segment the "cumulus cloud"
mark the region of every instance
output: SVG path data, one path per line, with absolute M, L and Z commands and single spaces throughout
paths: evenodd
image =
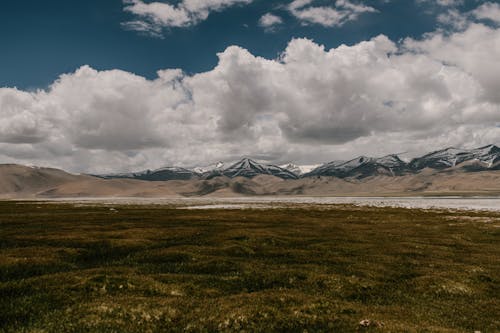
M 38 116 L 39 109 L 36 101 L 31 94 L 15 89 L 0 89 L 0 112 L 2 119 L 0 122 L 0 142 L 9 143 L 36 143 L 44 140 L 48 133 L 50 127 L 50 123 L 46 122 Z
M 282 18 L 276 15 L 269 13 L 265 13 L 259 20 L 259 25 L 267 31 L 273 31 L 276 26 L 282 24 L 283 22 Z
M 306 39 L 293 39 L 283 54 L 280 62 L 272 61 L 253 56 L 246 50 L 236 47 L 229 48 L 219 56 L 219 65 L 212 71 L 194 76 L 186 80 L 191 88 L 195 105 L 202 107 L 204 113 L 218 113 L 217 130 L 233 139 L 254 141 L 261 137 L 263 124 L 272 124 L 287 141 L 300 144 L 344 144 L 359 138 L 391 132 L 396 132 L 420 136 L 441 131 L 448 131 L 459 125 L 469 123 L 487 123 L 494 118 L 498 119 L 498 105 L 495 100 L 486 100 L 485 89 L 495 87 L 495 83 L 483 81 L 470 75 L 464 68 L 446 64 L 451 58 L 440 58 L 439 50 L 449 47 L 441 45 L 435 49 L 425 45 L 434 43 L 432 39 L 423 41 L 408 41 L 405 46 L 408 52 L 400 54 L 397 45 L 382 35 L 369 41 L 329 50 Z M 442 42 L 452 45 L 463 36 L 455 36 Z M 489 28 L 483 27 L 483 33 L 487 34 Z
M 377 10 L 372 7 L 361 4 L 356 4 L 348 0 L 336 0 L 334 6 L 313 6 L 313 0 L 294 0 L 288 6 L 289 11 L 298 19 L 305 24 L 318 24 L 327 27 L 341 26 L 350 21 L 356 20 L 363 13 L 377 12 Z
M 161 36 L 161 32 L 163 28 L 170 28 L 189 27 L 207 19 L 210 13 L 214 11 L 220 11 L 228 7 L 240 4 L 248 4 L 253 0 L 183 0 L 175 4 L 171 4 L 164 2 L 147 2 L 140 0 L 124 0 L 125 5 L 124 10 L 135 15 L 138 19 L 123 23 L 123 26 L 128 29 L 135 30 L 148 33 L 154 36 Z
M 489 20 L 498 24 L 500 24 L 500 4 L 496 3 L 488 2 L 483 4 L 473 11 L 472 14 L 478 19 Z
M 179 82 L 182 77 L 182 72 L 178 70 L 159 71 L 157 80 L 151 81 L 127 72 L 117 70 L 105 71 L 97 71 L 87 66 L 83 66 L 73 73 L 63 75 L 46 90 L 27 92 L 9 88 L 0 88 L 0 142 L 4 143 L 31 144 L 36 145 L 37 154 L 31 154 L 37 159 L 42 157 L 38 153 L 46 151 L 45 157 L 49 158 L 53 155 L 65 155 L 78 156 L 96 151 L 96 155 L 108 155 L 117 154 L 129 158 L 134 155 L 140 155 L 142 150 L 165 149 L 181 137 L 187 135 L 191 128 L 191 114 L 183 111 L 187 93 Z M 17 158 L 20 151 L 2 150 L 4 154 Z M 22 155 L 26 156 L 30 150 L 23 146 Z M 70 168 L 79 168 L 71 164 Z
M 217 66 L 209 71 L 189 76 L 178 69 L 159 71 L 157 78 L 151 80 L 120 70 L 100 71 L 84 66 L 72 73 L 63 75 L 45 90 L 31 92 L 10 88 L 0 88 L 0 161 L 49 165 L 76 171 L 99 172 L 123 171 L 174 165 L 189 166 L 236 158 L 242 155 L 264 157 L 272 162 L 314 163 L 353 157 L 358 154 L 381 155 L 394 152 L 411 151 L 415 154 L 446 146 L 476 146 L 500 142 L 500 98 L 498 94 L 500 83 L 500 29 L 480 23 L 470 23 L 463 30 L 451 33 L 435 32 L 418 39 L 409 39 L 396 43 L 383 35 L 352 45 L 328 49 L 308 39 L 292 39 L 278 59 L 266 59 L 254 55 L 244 48 L 232 46 L 220 53 Z
M 454 9 L 449 9 L 445 12 L 438 15 L 437 18 L 438 23 L 442 26 L 448 28 L 452 30 L 462 30 L 466 28 L 469 23 L 468 15 L 461 12 L 453 8 Z
M 498 93 L 498 86 L 500 83 L 500 67 L 496 59 L 500 59 L 500 46 L 498 42 L 500 35 L 500 30 L 489 27 L 482 24 L 471 23 L 465 31 L 454 33 L 448 36 L 440 33 L 430 34 L 425 39 L 418 41 L 410 39 L 406 40 L 405 46 L 409 50 L 422 53 L 435 60 L 459 69 L 468 74 L 479 84 L 480 89 L 479 93 L 483 101 L 497 104 L 500 103 L 500 97 Z

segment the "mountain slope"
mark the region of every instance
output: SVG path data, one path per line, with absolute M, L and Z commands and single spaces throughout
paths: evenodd
M 6 197 L 27 196 L 31 196 L 35 194 L 69 182 L 79 181 L 92 178 L 91 176 L 74 175 L 58 169 L 50 168 L 29 167 L 15 164 L 4 164 L 0 166 L 0 196 Z
M 148 170 L 140 172 L 132 173 L 111 174 L 105 175 L 97 175 L 97 177 L 108 179 L 134 179 L 152 181 L 182 180 L 186 180 L 197 179 L 200 177 L 200 174 L 194 171 L 188 169 L 176 167 L 167 167 L 154 170 Z
M 410 172 L 410 167 L 396 155 L 389 155 L 381 158 L 376 158 L 361 156 L 346 162 L 336 161 L 325 164 L 304 175 L 304 177 L 308 177 L 327 176 L 341 178 L 351 178 L 362 179 L 367 177 L 380 175 L 397 176 L 403 175 Z
M 315 169 L 320 166 L 320 164 L 312 165 L 299 165 L 292 163 L 287 163 L 289 164 L 280 165 L 280 167 L 289 171 L 300 177 L 301 176 Z
M 433 152 L 412 160 L 409 165 L 411 169 L 418 171 L 427 168 L 442 170 L 459 166 L 467 163 L 464 167 L 467 171 L 496 170 L 500 169 L 500 148 L 494 145 L 489 145 L 480 148 L 467 150 L 465 149 L 449 148 Z
M 211 178 L 219 176 L 225 176 L 231 178 L 239 177 L 252 178 L 259 175 L 271 175 L 279 178 L 286 179 L 297 179 L 298 177 L 296 174 L 284 168 L 274 165 L 268 164 L 264 164 L 260 163 L 248 158 L 244 158 L 225 169 L 221 170 L 217 170 L 210 173 L 206 178 Z

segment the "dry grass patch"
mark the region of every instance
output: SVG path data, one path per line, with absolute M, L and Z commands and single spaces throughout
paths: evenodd
M 9 332 L 240 332 L 360 332 L 367 331 L 402 332 L 492 332 L 500 330 L 500 284 L 499 213 L 428 211 L 390 208 L 363 208 L 344 205 L 296 205 L 278 209 L 238 210 L 187 210 L 157 205 L 145 206 L 82 206 L 55 204 L 0 202 L 0 331 Z

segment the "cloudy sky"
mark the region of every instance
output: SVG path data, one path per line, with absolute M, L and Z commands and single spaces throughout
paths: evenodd
M 195 166 L 247 156 L 275 163 L 313 164 L 363 155 L 378 156 L 397 152 L 408 158 L 432 150 L 450 146 L 473 147 L 500 142 L 500 5 L 498 1 L 456 0 L 109 0 L 69 1 L 65 0 L 7 1 L 0 15 L 0 162 L 58 167 L 75 172 L 116 172 L 155 168 L 168 165 Z

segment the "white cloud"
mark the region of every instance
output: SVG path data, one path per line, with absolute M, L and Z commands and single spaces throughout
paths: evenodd
M 188 132 L 198 127 L 192 125 L 191 114 L 184 111 L 187 95 L 179 80 L 183 78 L 179 70 L 160 71 L 157 80 L 150 81 L 127 72 L 117 70 L 107 71 L 97 71 L 87 66 L 83 66 L 74 73 L 63 75 L 45 91 L 25 92 L 8 88 L 0 88 L 0 133 L 0 142 L 5 144 L 14 143 L 25 145 L 23 151 L 3 149 L 3 153 L 15 159 L 19 153 L 25 158 L 30 150 L 25 146 L 30 144 L 35 147 L 31 156 L 36 159 L 44 157 L 50 162 L 54 154 L 58 158 L 67 155 L 71 156 L 69 168 L 80 170 L 87 168 L 72 164 L 83 155 L 104 156 L 120 155 L 128 161 L 132 153 L 141 156 L 143 150 L 166 149 L 174 143 L 179 146 L 178 140 L 187 135 L 194 139 Z
M 462 4 L 463 4 L 463 0 L 437 0 L 437 3 L 442 6 L 456 6 Z
M 464 30 L 469 23 L 467 15 L 453 8 L 448 10 L 444 13 L 439 14 L 437 18 L 438 23 L 443 26 L 449 28 L 453 30 Z
M 0 89 L 0 113 L 1 117 L 0 126 L 0 141 L 7 143 L 34 143 L 43 141 L 49 130 L 50 124 L 42 120 L 38 115 L 39 110 L 36 101 L 31 94 L 15 89 Z
M 207 19 L 210 13 L 214 11 L 220 11 L 228 7 L 240 4 L 248 4 L 254 0 L 183 0 L 174 5 L 163 2 L 145 2 L 141 0 L 123 0 L 125 5 L 124 10 L 135 15 L 137 19 L 124 23 L 123 26 L 128 29 L 149 33 L 154 36 L 161 36 L 161 32 L 163 28 L 182 27 L 189 27 Z
M 282 24 L 283 22 L 282 18 L 276 15 L 269 13 L 265 13 L 259 20 L 259 25 L 268 31 L 272 31 L 276 26 Z
M 478 19 L 484 19 L 492 21 L 498 24 L 500 24 L 500 4 L 496 3 L 488 2 L 483 4 L 473 11 L 472 14 Z
M 231 47 L 221 54 L 219 65 L 212 71 L 197 75 L 187 80 L 193 93 L 194 103 L 206 113 L 216 114 L 218 132 L 226 134 L 227 140 L 254 141 L 270 133 L 278 133 L 289 142 L 300 144 L 344 144 L 360 138 L 392 132 L 420 135 L 450 130 L 456 126 L 469 123 L 486 123 L 496 117 L 499 110 L 494 101 L 479 100 L 484 89 L 478 80 L 456 66 L 449 66 L 428 54 L 416 54 L 409 52 L 399 55 L 397 46 L 383 35 L 375 39 L 352 46 L 343 46 L 329 51 L 307 39 L 296 39 L 291 42 L 284 53 L 281 62 L 272 61 L 256 57 L 239 47 Z M 275 129 L 264 133 L 264 126 Z
M 463 4 L 464 1 L 462 0 L 415 0 L 418 2 L 416 3 L 434 4 L 443 7 L 455 7 Z
M 233 159 L 243 155 L 256 156 L 275 162 L 293 161 L 312 163 L 352 157 L 359 154 L 379 155 L 402 151 L 418 153 L 446 146 L 476 146 L 500 142 L 500 98 L 498 94 L 500 83 L 500 29 L 472 22 L 463 31 L 447 34 L 438 31 L 419 40 L 408 39 L 398 45 L 383 35 L 354 45 L 328 49 L 308 39 L 293 39 L 278 60 L 259 58 L 243 48 L 232 45 L 219 55 L 218 65 L 210 71 L 190 76 L 178 70 L 159 71 L 157 79 L 151 80 L 123 71 L 98 71 L 85 66 L 72 73 L 64 74 L 46 90 L 31 92 L 10 88 L 0 88 L 0 161 L 54 166 L 76 171 L 101 172 L 135 170 L 173 164 L 186 166 L 209 163 L 222 159 Z
M 132 20 L 134 21 L 123 22 L 121 25 L 124 29 L 129 30 L 138 31 L 136 32 L 142 33 L 151 37 L 159 38 L 163 38 L 163 35 L 162 26 L 152 23 L 144 21 L 138 20 Z
M 497 59 L 500 59 L 500 30 L 489 27 L 482 24 L 477 24 L 471 23 L 465 31 L 454 33 L 448 36 L 438 33 L 428 35 L 425 39 L 418 41 L 408 39 L 405 44 L 408 49 L 425 54 L 429 57 L 453 67 L 461 69 L 465 73 L 469 74 L 480 86 L 480 91 L 481 97 L 486 101 L 494 103 L 500 103 L 500 96 L 498 93 L 498 87 L 500 84 L 500 66 Z
M 347 22 L 355 20 L 363 13 L 377 12 L 377 10 L 371 7 L 361 4 L 355 4 L 348 0 L 337 0 L 334 7 L 326 6 L 313 6 L 313 0 L 294 0 L 288 7 L 289 11 L 298 19 L 305 24 L 319 24 L 326 27 L 342 26 Z

